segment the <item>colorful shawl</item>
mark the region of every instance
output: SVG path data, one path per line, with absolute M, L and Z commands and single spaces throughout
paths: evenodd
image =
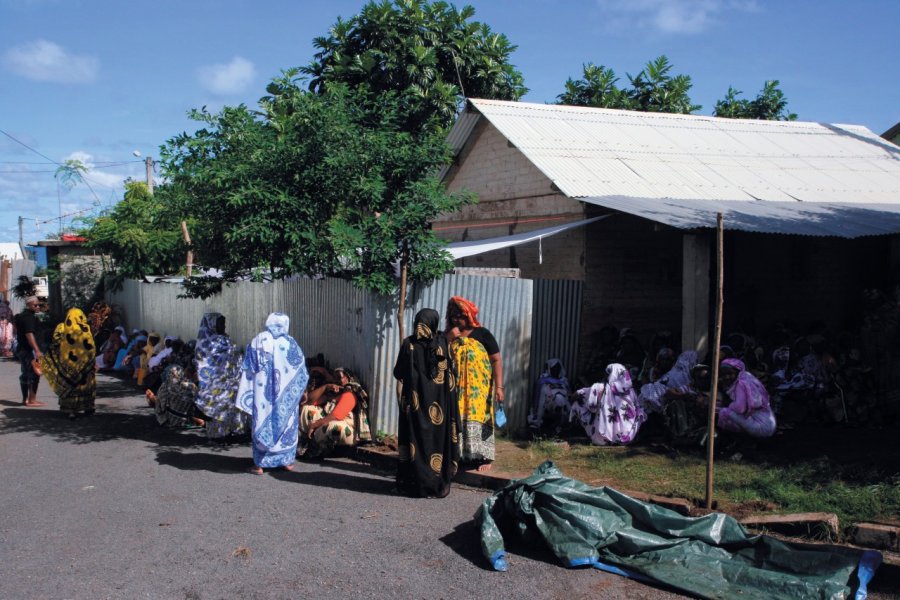
M 592 387 L 578 390 L 581 401 L 573 405 L 572 411 L 578 418 L 593 443 L 598 445 L 615 444 L 628 444 L 633 440 L 646 417 L 643 411 L 638 404 L 628 369 L 623 364 L 613 363 L 607 367 L 608 378 L 606 383 L 595 383 Z
M 240 434 L 246 431 L 248 418 L 235 406 L 235 398 L 240 380 L 240 356 L 238 350 L 227 335 L 215 333 L 215 322 L 221 315 L 217 313 L 208 313 L 203 317 L 196 344 L 195 353 L 198 381 L 197 407 L 206 417 L 207 436 L 211 438 L 222 438 L 230 434 Z
M 303 353 L 296 341 L 288 333 L 289 317 L 281 313 L 271 313 L 266 321 L 266 330 L 258 334 L 248 345 L 243 362 L 243 372 L 237 394 L 237 408 L 252 417 L 252 445 L 254 462 L 258 467 L 267 468 L 290 465 L 295 461 L 298 441 L 298 406 L 307 384 L 308 376 Z
M 86 316 L 81 309 L 73 308 L 68 311 L 65 321 L 59 324 L 55 329 L 49 351 L 42 356 L 41 363 L 44 376 L 59 399 L 60 409 L 68 411 L 93 410 L 95 401 L 96 384 L 95 379 L 95 361 L 96 349 Z
M 401 381 L 400 414 L 398 425 L 398 441 L 400 461 L 398 465 L 397 479 L 398 489 L 413 497 L 444 497 L 448 494 L 460 460 L 458 404 L 456 398 L 456 383 L 446 339 L 439 329 L 439 314 L 432 309 L 423 309 L 416 315 L 414 327 L 415 333 L 403 342 L 393 371 L 394 377 Z
M 725 393 L 731 398 L 731 402 L 727 408 L 732 412 L 745 415 L 756 410 L 769 409 L 769 398 L 768 393 L 760 380 L 746 370 L 744 363 L 740 359 L 731 359 L 722 360 L 722 365 L 730 367 L 738 371 L 738 376 L 730 388 Z
M 12 347 L 14 338 L 13 323 L 14 315 L 7 300 L 2 300 L 0 303 L 0 356 L 10 357 L 12 353 Z
M 492 391 L 492 369 L 487 352 L 481 343 L 469 337 L 458 337 L 452 344 L 450 349 L 454 356 L 458 371 L 458 408 L 463 430 L 462 449 L 462 460 L 467 462 L 492 461 L 495 454 Z

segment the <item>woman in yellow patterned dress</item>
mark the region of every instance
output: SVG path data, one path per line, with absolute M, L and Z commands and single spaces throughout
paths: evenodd
M 73 420 L 82 412 L 86 415 L 94 414 L 96 386 L 94 365 L 96 350 L 88 321 L 82 309 L 74 308 L 69 310 L 64 321 L 56 327 L 49 350 L 41 358 L 42 371 L 49 384 L 59 399 L 60 409 L 66 412 L 69 419 Z
M 458 374 L 458 402 L 462 433 L 461 461 L 476 466 L 479 471 L 489 470 L 495 457 L 494 424 L 495 405 L 500 406 L 504 400 L 503 371 L 499 345 L 489 330 L 481 325 L 477 318 L 478 308 L 475 304 L 459 296 L 453 296 L 448 303 L 447 314 L 449 337 L 453 339 L 450 349 L 455 358 Z

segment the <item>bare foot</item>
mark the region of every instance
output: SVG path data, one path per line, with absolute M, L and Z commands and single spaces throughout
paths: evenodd
M 201 427 L 205 427 L 205 422 L 203 419 L 196 417 L 191 417 L 192 422 L 196 425 Z
M 492 464 L 491 462 L 487 462 L 482 464 L 481 464 L 477 467 L 476 471 L 479 472 L 486 472 L 492 469 Z
M 294 465 L 292 464 L 287 464 L 289 465 L 284 465 L 283 468 L 286 471 L 294 471 Z
M 36 400 L 25 401 L 24 406 L 29 407 L 41 407 L 46 406 L 46 404 L 37 400 Z
M 248 472 L 255 475 L 263 475 L 264 471 L 261 467 L 253 466 L 248 469 Z
M 157 399 L 155 394 L 149 389 L 145 390 L 145 395 L 148 405 L 152 407 L 155 406 Z

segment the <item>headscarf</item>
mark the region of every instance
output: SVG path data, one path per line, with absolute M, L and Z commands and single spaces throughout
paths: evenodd
M 353 409 L 354 419 L 354 434 L 356 442 L 363 441 L 371 441 L 371 433 L 368 420 L 368 394 L 355 375 L 349 370 L 343 367 L 334 368 L 334 373 L 343 372 L 349 381 L 344 385 L 344 389 L 349 391 L 356 396 L 356 402 Z
M 738 359 L 730 358 L 722 361 L 722 365 L 738 371 L 738 375 L 731 387 L 725 393 L 733 400 L 728 408 L 737 413 L 744 414 L 769 406 L 769 398 L 768 393 L 760 380 L 746 370 L 744 363 Z
M 92 404 L 95 392 L 94 366 L 96 350 L 88 321 L 83 311 L 77 308 L 72 308 L 67 312 L 66 319 L 56 327 L 49 351 L 42 356 L 42 370 L 51 387 L 60 399 L 60 403 L 63 408 L 76 408 L 68 404 L 71 399 L 75 404 L 87 399 Z
M 207 312 L 202 318 L 198 333 L 196 338 L 198 345 L 207 338 L 211 336 L 217 335 L 216 326 L 218 319 L 224 316 L 220 313 L 216 312 Z
M 296 341 L 288 334 L 289 317 L 282 313 L 271 313 L 266 321 L 265 330 L 257 335 L 248 345 L 242 365 L 243 375 L 240 380 L 236 402 L 237 408 L 252 417 L 253 456 L 256 465 L 260 467 L 276 467 L 291 464 L 295 461 L 298 438 L 299 413 L 298 406 L 307 384 L 308 374 L 303 353 Z
M 453 296 L 448 303 L 456 306 L 464 315 L 473 327 L 480 327 L 481 325 L 477 318 L 479 308 L 472 302 L 460 296 Z M 448 313 L 449 311 L 449 305 L 448 306 Z
M 436 353 L 440 345 L 439 332 L 440 315 L 435 310 L 427 308 L 419 311 L 415 317 L 414 326 L 414 332 L 415 340 L 423 345 L 425 349 L 425 356 L 428 375 L 431 379 L 437 377 L 441 360 L 446 360 L 446 356 L 440 357 Z

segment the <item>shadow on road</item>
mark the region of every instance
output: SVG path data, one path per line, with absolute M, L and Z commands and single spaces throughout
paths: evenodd
M 391 496 L 396 496 L 395 485 L 394 481 L 372 473 L 373 476 L 356 476 L 326 471 L 312 471 L 304 470 L 291 472 L 283 471 L 274 471 L 270 474 L 277 479 L 294 483 L 345 490 L 355 492 Z M 328 463 L 329 467 L 338 467 L 336 463 Z M 308 466 L 308 462 L 303 464 Z
M 493 571 L 488 562 L 481 553 L 481 545 L 472 541 L 480 539 L 480 532 L 474 520 L 470 520 L 456 526 L 452 532 L 438 539 L 460 556 L 485 571 Z
M 207 471 L 221 473 L 227 473 L 244 474 L 251 463 L 250 458 L 242 456 L 233 456 L 222 454 L 196 453 L 198 452 L 185 453 L 174 449 L 162 449 L 157 451 L 156 461 L 161 465 L 170 466 L 183 470 L 196 471 Z
M 43 409 L 25 408 L 18 404 L 12 404 L 20 408 L 8 408 L 4 410 L 4 426 L 0 431 L 0 435 L 19 433 L 29 433 L 41 437 L 46 436 L 62 443 L 83 444 L 121 439 L 132 439 L 167 447 L 189 448 L 202 447 L 224 449 L 228 446 L 215 446 L 210 444 L 202 430 L 171 430 L 159 426 L 149 408 L 147 414 L 133 413 L 99 412 L 89 417 L 81 417 L 74 421 L 68 420 L 65 414 L 49 406 Z

